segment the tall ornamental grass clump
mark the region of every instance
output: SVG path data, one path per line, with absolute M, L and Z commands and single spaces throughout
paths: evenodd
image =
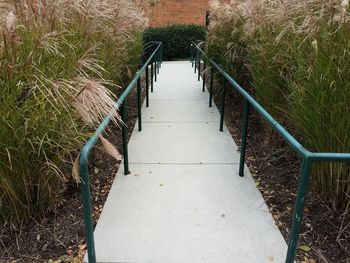
M 310 0 L 306 1 L 298 0 L 279 1 L 271 0 L 263 0 L 257 1 L 244 0 L 232 2 L 228 5 L 223 5 L 216 1 L 211 2 L 212 13 L 207 48 L 210 53 L 218 56 L 224 66 L 237 78 L 251 78 L 251 83 L 256 97 L 269 112 L 302 140 L 303 144 L 312 151 L 321 152 L 350 152 L 350 64 L 349 60 L 350 44 L 350 25 L 349 0 Z M 350 204 L 350 167 L 348 163 L 325 163 L 316 166 L 312 176 L 314 186 L 321 190 L 339 207 L 344 208 Z M 225 51 L 220 54 L 220 49 Z
M 66 181 L 71 179 L 62 171 L 73 163 L 72 152 L 78 150 L 87 137 L 112 108 L 118 91 L 117 87 L 125 84 L 137 67 L 142 49 L 142 30 L 147 21 L 131 2 L 119 0 L 106 0 L 102 1 L 80 0 L 20 0 L 16 1 L 1 1 L 0 6 L 0 24 L 2 37 L 0 43 L 0 221 L 15 224 L 34 216 L 40 215 L 63 189 Z M 119 118 L 116 113 L 115 122 Z
M 210 21 L 209 32 L 206 42 L 206 53 L 213 59 L 236 77 L 239 83 L 246 83 L 250 79 L 249 74 L 247 56 L 245 37 L 243 29 L 246 19 L 239 13 L 234 11 L 237 6 L 235 1 L 230 5 L 222 5 L 217 1 L 211 1 Z

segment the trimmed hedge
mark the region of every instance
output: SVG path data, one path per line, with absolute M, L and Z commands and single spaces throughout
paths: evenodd
M 190 45 L 192 41 L 205 40 L 206 34 L 206 29 L 204 26 L 194 25 L 171 25 L 171 26 L 152 28 L 145 30 L 144 35 L 144 43 L 151 41 L 162 41 L 164 45 L 163 56 L 163 60 L 169 60 L 186 59 L 190 57 Z

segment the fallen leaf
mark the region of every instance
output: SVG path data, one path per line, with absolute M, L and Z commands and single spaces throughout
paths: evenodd
M 273 216 L 275 220 L 279 220 L 281 218 L 281 214 L 277 214 L 273 215 Z
M 310 228 L 312 227 L 310 223 L 305 223 L 305 227 Z
M 308 246 L 306 245 L 302 245 L 298 248 L 301 250 L 306 251 L 304 252 L 308 252 L 312 249 Z
M 306 259 L 308 258 L 304 259 L 304 260 L 300 262 L 303 263 L 316 263 L 316 261 L 312 259 Z
M 79 250 L 81 250 L 81 251 L 86 249 L 87 248 L 87 244 L 84 244 L 79 246 Z
M 80 153 L 79 153 L 76 159 L 73 163 L 72 171 L 72 175 L 73 179 L 77 182 L 75 183 L 79 183 L 81 182 L 80 173 Z
M 274 262 L 274 257 L 272 256 L 268 256 L 267 259 L 272 262 L 273 260 Z

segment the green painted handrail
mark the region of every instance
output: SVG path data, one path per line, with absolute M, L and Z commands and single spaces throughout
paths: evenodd
M 126 113 L 125 100 L 135 85 L 138 86 L 138 93 L 140 93 L 140 81 L 142 73 L 146 71 L 147 80 L 148 78 L 148 67 L 150 63 L 153 67 L 153 63 L 156 63 L 154 68 L 159 70 L 160 64 L 162 61 L 162 52 L 163 46 L 162 42 L 154 41 L 145 44 L 149 47 L 150 44 L 157 46 L 154 51 L 148 59 L 138 71 L 133 79 L 116 102 L 113 109 L 110 113 L 101 123 L 96 130 L 94 134 L 83 147 L 80 154 L 80 175 L 82 179 L 82 183 L 81 187 L 84 217 L 84 223 L 88 254 L 88 259 L 89 263 L 96 263 L 96 257 L 94 240 L 93 227 L 91 208 L 91 199 L 89 181 L 89 174 L 88 161 L 90 153 L 98 141 L 100 134 L 104 132 L 110 122 L 115 114 L 115 111 L 121 109 L 122 111 L 122 117 Z M 128 167 L 127 148 L 127 133 L 126 124 L 123 125 L 124 170 L 125 175 L 129 173 Z M 150 74 L 153 76 L 153 73 L 157 74 L 156 70 Z M 148 95 L 148 81 L 146 84 Z M 139 114 L 139 122 L 141 116 Z
M 221 66 L 207 56 L 203 50 L 194 42 L 191 45 L 191 62 L 195 69 L 195 74 L 198 63 L 198 74 L 200 74 L 200 62 L 202 56 L 207 66 L 212 65 L 211 71 L 213 74 L 213 68 L 222 75 L 223 79 L 231 84 L 236 91 L 244 97 L 243 114 L 243 121 L 242 138 L 241 153 L 239 171 L 239 176 L 244 176 L 244 168 L 249 114 L 249 107 L 252 106 L 287 142 L 303 159 L 298 185 L 297 194 L 291 230 L 286 258 L 286 263 L 294 263 L 300 231 L 303 216 L 305 201 L 307 195 L 312 167 L 314 162 L 350 162 L 350 153 L 316 152 L 312 152 L 307 149 L 293 136 L 276 120 L 272 116 L 262 105 L 258 103 L 254 97 L 237 83 Z M 211 106 L 212 90 L 212 79 L 210 82 L 210 99 L 209 106 Z M 221 112 L 221 127 L 224 116 L 224 110 L 222 107 Z M 222 105 L 224 105 L 225 98 L 223 95 L 222 101 Z M 226 89 L 226 85 L 222 85 L 222 89 Z M 222 132 L 222 127 L 219 128 Z

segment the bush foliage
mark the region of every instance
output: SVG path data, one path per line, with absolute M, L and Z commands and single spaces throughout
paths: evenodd
M 190 51 L 189 47 L 192 41 L 204 41 L 206 34 L 206 28 L 202 26 L 196 25 L 172 25 L 170 26 L 153 28 L 147 29 L 144 33 L 144 42 L 146 43 L 150 41 L 162 41 L 164 45 L 163 56 L 163 60 L 169 60 L 186 59 L 190 57 Z
M 244 0 L 232 2 L 228 5 L 223 5 L 216 1 L 211 1 L 211 21 L 207 46 L 207 52 L 225 66 L 241 83 L 248 79 L 253 87 L 256 97 L 271 114 L 286 126 L 297 136 L 302 139 L 303 144 L 311 151 L 320 152 L 350 152 L 350 66 L 349 62 L 350 44 L 350 24 L 349 1 L 317 0 L 306 1 L 302 0 L 282 1 L 261 0 L 259 1 Z M 315 165 L 312 178 L 315 187 L 327 194 L 336 205 L 344 208 L 350 205 L 350 167 L 348 163 L 325 163 Z

